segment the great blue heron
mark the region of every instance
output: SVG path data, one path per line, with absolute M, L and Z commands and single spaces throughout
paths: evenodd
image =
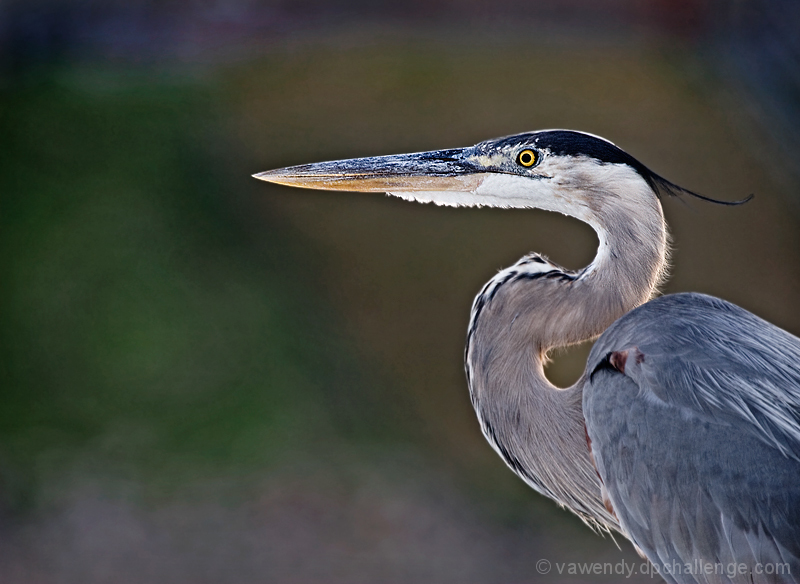
M 593 262 L 581 271 L 568 271 L 535 252 L 493 277 L 476 296 L 469 321 L 465 357 L 470 396 L 486 439 L 514 472 L 529 485 L 600 529 L 620 531 L 638 547 L 669 582 L 800 582 L 800 339 L 725 301 L 693 292 L 651 299 L 665 275 L 668 240 L 659 195 L 683 191 L 610 142 L 590 134 L 553 129 L 491 140 L 466 148 L 308 164 L 260 173 L 255 177 L 283 185 L 332 190 L 384 192 L 409 200 L 455 206 L 536 208 L 563 213 L 588 223 L 598 233 L 599 249 Z M 557 389 L 546 378 L 542 367 L 550 350 L 598 337 L 581 378 L 569 389 Z

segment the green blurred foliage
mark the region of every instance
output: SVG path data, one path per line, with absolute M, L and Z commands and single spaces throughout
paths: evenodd
M 220 102 L 208 84 L 143 72 L 103 71 L 77 67 L 4 90 L 0 127 L 5 153 L 0 159 L 0 272 L 0 369 L 3 405 L 0 409 L 0 451 L 4 473 L 33 480 L 37 472 L 56 477 L 78 461 L 114 474 L 146 473 L 150 482 L 185 480 L 180 467 L 229 466 L 261 467 L 337 436 L 356 435 L 366 427 L 375 440 L 390 431 L 390 412 L 382 420 L 347 414 L 347 404 L 335 408 L 336 387 L 364 384 L 363 374 L 343 348 L 323 298 L 314 292 L 313 250 L 303 249 L 286 229 L 260 217 L 258 242 L 247 237 L 242 198 L 221 175 L 227 160 L 236 161 L 219 126 Z M 338 430 L 331 428 L 331 411 L 340 411 Z

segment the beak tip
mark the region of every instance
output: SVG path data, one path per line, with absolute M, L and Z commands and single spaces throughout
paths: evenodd
M 271 182 L 274 177 L 275 177 L 276 171 L 265 171 L 257 173 L 251 175 L 252 177 L 257 179 L 266 181 Z

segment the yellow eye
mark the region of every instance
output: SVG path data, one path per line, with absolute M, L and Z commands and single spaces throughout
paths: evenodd
M 536 153 L 530 149 L 526 149 L 519 153 L 517 158 L 517 162 L 521 165 L 525 167 L 530 167 L 534 165 L 536 161 Z

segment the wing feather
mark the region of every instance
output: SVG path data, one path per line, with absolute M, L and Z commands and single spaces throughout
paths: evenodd
M 668 579 L 683 582 L 800 582 L 800 339 L 725 301 L 698 294 L 682 294 L 658 298 L 624 316 L 599 338 L 589 357 L 584 395 L 584 414 L 598 469 L 623 529 L 661 570 L 673 569 Z M 611 351 L 630 351 L 624 373 L 598 366 Z M 699 571 L 703 565 L 717 567 L 710 573 Z M 736 566 L 747 565 L 747 574 L 737 573 Z

